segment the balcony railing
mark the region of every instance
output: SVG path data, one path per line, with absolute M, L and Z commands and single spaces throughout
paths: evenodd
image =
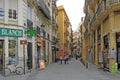
M 94 0 L 88 0 L 88 4 L 90 4 L 94 2 Z
M 56 24 L 56 21 L 54 17 L 52 17 L 52 24 Z
M 52 6 L 58 7 L 56 5 L 56 1 L 52 1 Z
M 84 35 L 86 38 L 89 34 L 87 29 L 84 34 Z
M 100 3 L 96 12 L 97 16 L 100 14 L 103 8 L 102 3 L 101 4 Z
M 39 5 L 41 9 L 45 15 L 48 19 L 51 19 L 50 11 L 46 4 L 45 5 L 45 1 L 43 0 L 36 0 L 38 5 L 38 7 Z
M 92 19 L 90 23 L 90 26 L 92 26 L 96 20 L 96 14 L 95 14 Z
M 110 5 L 120 2 L 120 0 L 110 0 Z
M 52 18 L 52 22 L 53 26 L 56 26 L 54 27 L 58 28 L 57 20 L 53 17 Z
M 40 35 L 40 28 L 41 27 L 37 26 L 37 35 Z

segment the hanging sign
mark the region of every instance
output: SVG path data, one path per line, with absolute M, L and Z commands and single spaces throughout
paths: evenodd
M 20 44 L 23 45 L 23 44 L 27 44 L 27 40 L 20 40 Z
M 25 30 L 25 34 L 26 34 L 32 37 L 33 36 L 36 34 L 36 30 L 32 28 L 28 29 L 26 32 Z

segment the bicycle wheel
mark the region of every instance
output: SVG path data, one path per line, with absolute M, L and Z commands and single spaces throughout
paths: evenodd
M 17 75 L 22 75 L 23 73 L 23 68 L 21 67 L 16 67 L 15 71 Z
M 9 68 L 5 68 L 4 75 L 6 77 L 10 75 L 11 74 L 11 70 Z

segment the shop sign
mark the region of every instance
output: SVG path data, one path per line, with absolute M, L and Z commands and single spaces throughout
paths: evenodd
M 40 69 L 45 69 L 45 60 L 41 59 L 43 60 L 39 60 L 39 63 Z
M 36 34 L 36 30 L 32 28 L 28 29 L 26 32 L 25 30 L 25 34 L 27 34 L 32 37 L 33 36 Z
M 116 32 L 118 33 L 116 34 L 120 36 L 120 32 Z
M 27 40 L 20 40 L 20 44 L 22 45 L 23 44 L 27 44 Z
M 7 28 L 0 28 L 0 36 L 4 36 L 15 37 L 23 37 L 23 30 L 19 29 L 15 29 Z

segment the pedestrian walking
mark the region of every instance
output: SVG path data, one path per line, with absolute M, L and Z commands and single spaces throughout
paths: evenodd
M 81 56 L 80 52 L 78 52 L 77 56 L 79 59 L 80 61 Z
M 60 59 L 60 64 L 62 64 L 62 61 L 63 59 L 61 54 Z
M 67 55 L 66 58 L 66 63 L 69 64 L 69 55 Z
M 76 52 L 75 58 L 76 56 L 76 61 L 78 58 L 78 54 Z
M 64 64 L 66 64 L 67 57 L 68 56 L 64 55 Z

